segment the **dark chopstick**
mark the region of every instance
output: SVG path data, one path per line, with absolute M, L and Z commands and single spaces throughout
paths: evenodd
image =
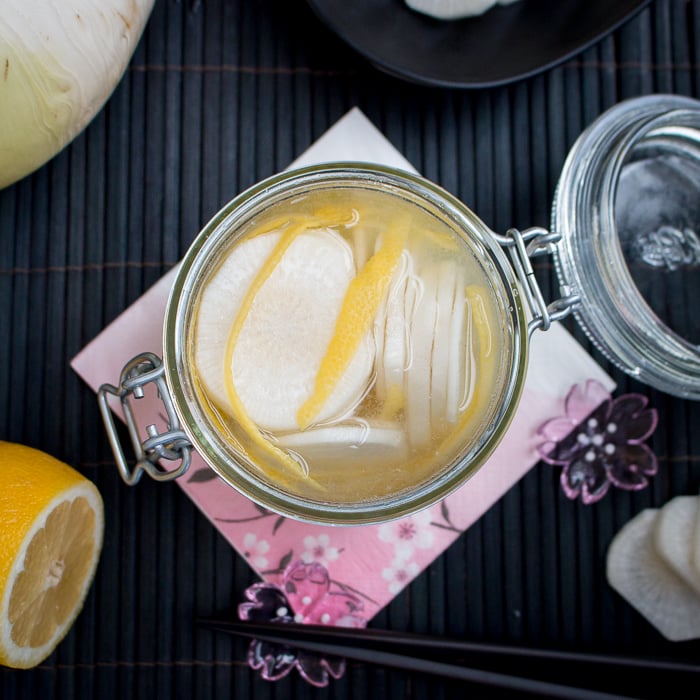
M 408 650 L 417 649 L 421 651 L 444 652 L 452 656 L 459 654 L 468 655 L 478 654 L 518 658 L 525 660 L 539 660 L 621 668 L 694 673 L 700 675 L 700 665 L 648 658 L 574 652 L 472 642 L 442 637 L 372 628 L 350 628 L 307 624 L 209 620 L 199 620 L 200 625 L 221 631 L 248 636 L 272 635 L 285 639 L 288 644 L 305 640 L 324 643 L 331 641 L 347 646 L 362 644 L 374 649 Z
M 537 694 L 541 697 L 555 697 L 573 700 L 619 700 L 624 696 L 547 681 L 446 662 L 424 657 L 424 652 L 443 652 L 448 655 L 460 654 L 519 659 L 523 661 L 539 660 L 572 663 L 583 665 L 633 670 L 638 669 L 662 671 L 700 673 L 700 666 L 648 659 L 591 654 L 586 654 L 474 643 L 429 636 L 368 628 L 348 628 L 314 625 L 246 622 L 213 620 L 200 620 L 199 624 L 212 630 L 245 637 L 369 663 L 437 675 L 448 678 Z

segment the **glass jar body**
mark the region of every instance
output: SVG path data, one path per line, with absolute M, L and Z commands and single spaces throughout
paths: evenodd
M 367 524 L 402 517 L 442 499 L 470 478 L 483 464 L 503 436 L 514 414 L 524 383 L 527 360 L 527 318 L 517 278 L 493 233 L 461 202 L 427 180 L 389 168 L 345 163 L 320 166 L 284 173 L 257 184 L 224 207 L 201 232 L 182 261 L 166 313 L 164 333 L 164 353 L 165 377 L 178 415 L 196 450 L 222 479 L 260 505 L 296 519 L 333 524 Z M 493 329 L 503 340 L 496 365 L 498 378 L 489 392 L 488 404 L 466 440 L 458 432 L 433 468 L 412 482 L 401 482 L 401 487 L 376 493 L 357 488 L 357 495 L 331 487 L 314 494 L 284 478 L 277 478 L 265 467 L 255 444 L 246 446 L 246 431 L 237 432 L 245 421 L 233 420 L 232 434 L 222 428 L 221 411 L 210 410 L 193 355 L 200 303 L 208 282 L 230 252 L 249 236 L 252 225 L 277 211 L 292 210 L 301 202 L 320 193 L 328 193 L 337 202 L 356 191 L 397 201 L 403 207 L 450 229 L 458 242 L 478 264 L 496 312 Z M 261 348 L 261 352 L 275 353 L 275 348 Z M 341 479 L 351 482 L 345 473 Z

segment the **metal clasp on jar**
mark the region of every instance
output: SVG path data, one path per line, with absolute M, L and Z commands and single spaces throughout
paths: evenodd
M 160 358 L 151 353 L 144 353 L 132 359 L 122 370 L 119 387 L 103 383 L 98 392 L 98 402 L 109 440 L 122 479 L 129 485 L 135 485 L 145 471 L 156 481 L 167 481 L 178 478 L 186 472 L 191 463 L 192 446 L 186 434 L 181 428 L 164 376 L 164 367 Z M 132 400 L 143 398 L 145 387 L 152 382 L 155 386 L 166 411 L 168 427 L 166 431 L 160 432 L 155 424 L 146 426 L 147 440 L 142 440 L 132 406 Z M 135 466 L 131 470 L 121 444 L 109 402 L 109 396 L 117 397 L 120 401 L 136 460 Z M 181 462 L 174 470 L 164 470 L 156 463 L 162 459 Z
M 122 479 L 129 485 L 137 484 L 144 471 L 157 481 L 173 480 L 184 474 L 190 466 L 193 446 L 186 434 L 181 428 L 165 379 L 163 362 L 153 353 L 144 353 L 132 359 L 122 370 L 119 387 L 103 383 L 98 392 L 99 406 L 109 439 Z M 560 240 L 560 235 L 541 228 L 531 228 L 522 232 L 512 227 L 505 235 L 494 234 L 495 239 L 509 253 L 513 267 L 532 315 L 528 325 L 529 337 L 537 329 L 547 330 L 552 323 L 566 317 L 580 301 L 578 296 L 563 296 L 547 305 L 536 279 L 530 258 L 551 253 L 553 245 Z M 146 427 L 147 439 L 142 441 L 131 401 L 143 398 L 145 386 L 153 383 L 166 411 L 167 429 L 161 433 L 154 423 Z M 117 397 L 120 401 L 136 460 L 134 468 L 130 468 L 119 437 L 109 402 L 109 396 Z M 180 461 L 175 469 L 164 469 L 158 465 L 159 460 Z
M 531 258 L 552 253 L 554 245 L 561 239 L 561 235 L 540 227 L 533 227 L 522 231 L 515 228 L 509 228 L 505 235 L 494 234 L 497 241 L 509 254 L 516 274 L 522 285 L 524 294 L 532 315 L 528 328 L 529 337 L 537 329 L 548 330 L 553 322 L 561 320 L 570 314 L 580 301 L 580 297 L 576 295 L 564 296 L 547 304 L 535 276 L 531 262 Z

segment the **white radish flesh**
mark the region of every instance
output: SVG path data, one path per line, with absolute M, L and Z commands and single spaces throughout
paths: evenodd
M 677 496 L 666 503 L 659 511 L 654 530 L 654 543 L 659 554 L 670 567 L 691 587 L 700 595 L 700 575 L 694 565 L 692 558 L 700 498 L 696 496 Z
M 666 563 L 658 553 L 654 544 L 654 532 L 658 509 L 645 509 L 623 526 L 613 539 L 608 549 L 606 571 L 609 584 L 670 641 L 683 641 L 700 637 L 700 597 Z
M 496 0 L 406 0 L 407 6 L 414 10 L 438 19 L 442 19 L 449 20 L 477 16 L 482 14 L 496 5 Z
M 277 232 L 252 237 L 237 245 L 203 291 L 199 312 L 196 362 L 206 388 L 223 407 L 228 404 L 225 372 L 231 372 L 236 390 L 250 418 L 260 427 L 271 431 L 296 429 L 298 409 L 312 392 L 317 371 L 333 333 L 337 317 L 348 285 L 355 273 L 352 251 L 339 235 L 328 229 L 317 229 L 300 234 L 293 242 L 256 296 L 234 349 L 232 367 L 225 367 L 223 360 L 229 333 L 243 298 L 257 273 L 281 236 Z M 349 367 L 319 414 L 319 422 L 340 417 L 352 410 L 365 394 L 372 370 L 375 349 L 368 334 L 363 340 Z
M 449 349 L 446 406 L 446 418 L 449 424 L 454 424 L 457 420 L 461 406 L 467 405 L 467 383 L 471 381 L 474 371 L 474 351 L 472 345 L 472 322 L 471 309 L 466 299 L 464 291 L 466 284 L 463 271 L 456 267 L 455 292 L 455 299 L 449 334 Z
M 431 365 L 437 313 L 437 271 L 433 265 L 420 273 L 421 284 L 415 310 L 410 326 L 410 360 L 405 376 L 406 398 L 406 419 L 408 435 L 412 445 L 417 448 L 425 447 L 431 441 Z
M 392 386 L 403 387 L 404 374 L 408 360 L 408 327 L 406 306 L 409 293 L 409 285 L 415 284 L 412 259 L 409 251 L 404 251 L 398 268 L 393 277 L 388 293 L 377 316 L 375 331 L 377 354 L 376 394 L 380 400 L 385 400 Z
M 345 468 L 364 465 L 369 461 L 379 460 L 385 463 L 398 463 L 407 456 L 407 442 L 404 432 L 389 424 L 357 420 L 313 428 L 301 432 L 286 434 L 279 437 L 279 446 L 297 453 L 307 460 L 311 470 L 321 469 L 330 465 Z
M 479 16 L 497 5 L 509 5 L 517 0 L 406 0 L 407 6 L 416 11 L 438 19 L 447 20 L 453 20 L 462 18 Z
M 130 60 L 153 8 L 154 0 L 3 0 L 0 15 L 0 188 L 10 185 L 42 166 L 82 131 L 102 107 L 117 86 Z
M 447 417 L 447 398 L 450 379 L 450 370 L 451 330 L 452 320 L 458 313 L 455 306 L 457 275 L 456 270 L 456 263 L 452 260 L 444 260 L 437 267 L 436 314 L 431 371 L 431 423 L 434 430 L 440 431 L 444 429 Z

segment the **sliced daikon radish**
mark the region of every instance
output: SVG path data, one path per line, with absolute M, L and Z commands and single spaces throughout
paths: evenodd
M 461 403 L 459 407 L 462 422 L 470 420 L 473 416 L 477 406 L 482 405 L 492 397 L 483 395 L 483 388 L 492 384 L 495 365 L 493 356 L 495 345 L 494 341 L 495 325 L 485 301 L 486 290 L 476 285 L 468 285 L 465 290 L 465 294 L 470 310 L 470 326 L 471 330 L 467 352 L 467 380 L 465 384 Z
M 395 463 L 407 457 L 407 443 L 404 431 L 386 423 L 358 420 L 351 420 L 340 423 L 312 428 L 299 432 L 281 435 L 278 439 L 279 445 L 285 449 L 298 453 L 307 461 L 312 473 L 329 463 L 335 466 L 352 466 L 356 464 L 379 461 Z
M 249 239 L 239 244 L 226 259 L 203 290 L 198 312 L 195 341 L 195 364 L 205 388 L 210 397 L 223 408 L 228 405 L 225 374 L 228 370 L 225 366 L 224 359 L 227 339 L 241 303 L 256 275 L 280 239 L 282 231 L 275 231 Z
M 410 324 L 410 358 L 405 375 L 406 399 L 405 413 L 409 440 L 414 447 L 422 447 L 430 443 L 431 437 L 431 369 L 433 345 L 437 316 L 437 268 L 432 264 L 419 274 L 420 283 L 415 308 Z
M 406 314 L 407 295 L 413 284 L 413 261 L 409 252 L 404 250 L 399 264 L 390 284 L 388 292 L 377 315 L 374 328 L 377 352 L 376 361 L 377 365 L 376 392 L 379 399 L 385 401 L 392 386 L 403 386 L 403 377 L 408 360 L 408 326 Z
M 459 414 L 460 406 L 464 406 L 467 382 L 471 382 L 474 371 L 474 352 L 472 334 L 472 318 L 471 307 L 466 298 L 465 292 L 466 282 L 463 270 L 455 266 L 455 299 L 449 334 L 448 368 L 446 406 L 446 420 L 451 424 L 456 423 Z
M 659 630 L 661 634 L 671 641 L 682 641 L 700 637 L 700 597 L 665 562 L 658 553 L 654 544 L 654 531 L 658 510 L 652 508 L 644 510 L 622 527 L 612 541 L 608 549 L 606 570 L 608 582 L 622 597 Z
M 700 575 L 694 565 L 692 557 L 697 519 L 700 500 L 697 496 L 677 496 L 666 503 L 659 511 L 654 529 L 654 543 L 659 554 L 670 567 L 692 588 L 700 595 Z
M 297 411 L 313 390 L 316 373 L 330 341 L 348 285 L 356 273 L 351 249 L 341 236 L 329 229 L 311 229 L 298 234 L 257 292 L 233 348 L 231 366 L 225 367 L 226 344 L 241 303 L 266 260 L 280 240 L 280 233 L 263 234 L 242 242 L 233 251 L 207 285 L 200 304 L 196 348 L 196 363 L 206 388 L 223 407 L 227 406 L 226 373 L 230 372 L 236 392 L 247 414 L 259 427 L 271 431 L 298 428 Z M 370 337 L 364 337 L 342 377 L 319 412 L 319 419 L 324 420 L 344 415 L 364 396 L 372 369 L 374 350 Z M 300 329 L 303 329 L 304 342 L 299 342 Z
M 442 430 L 446 422 L 448 409 L 447 404 L 448 389 L 450 378 L 451 327 L 454 317 L 457 312 L 455 308 L 457 275 L 457 265 L 454 260 L 444 260 L 439 263 L 437 269 L 436 312 L 435 328 L 433 344 L 431 372 L 431 424 L 434 430 Z

